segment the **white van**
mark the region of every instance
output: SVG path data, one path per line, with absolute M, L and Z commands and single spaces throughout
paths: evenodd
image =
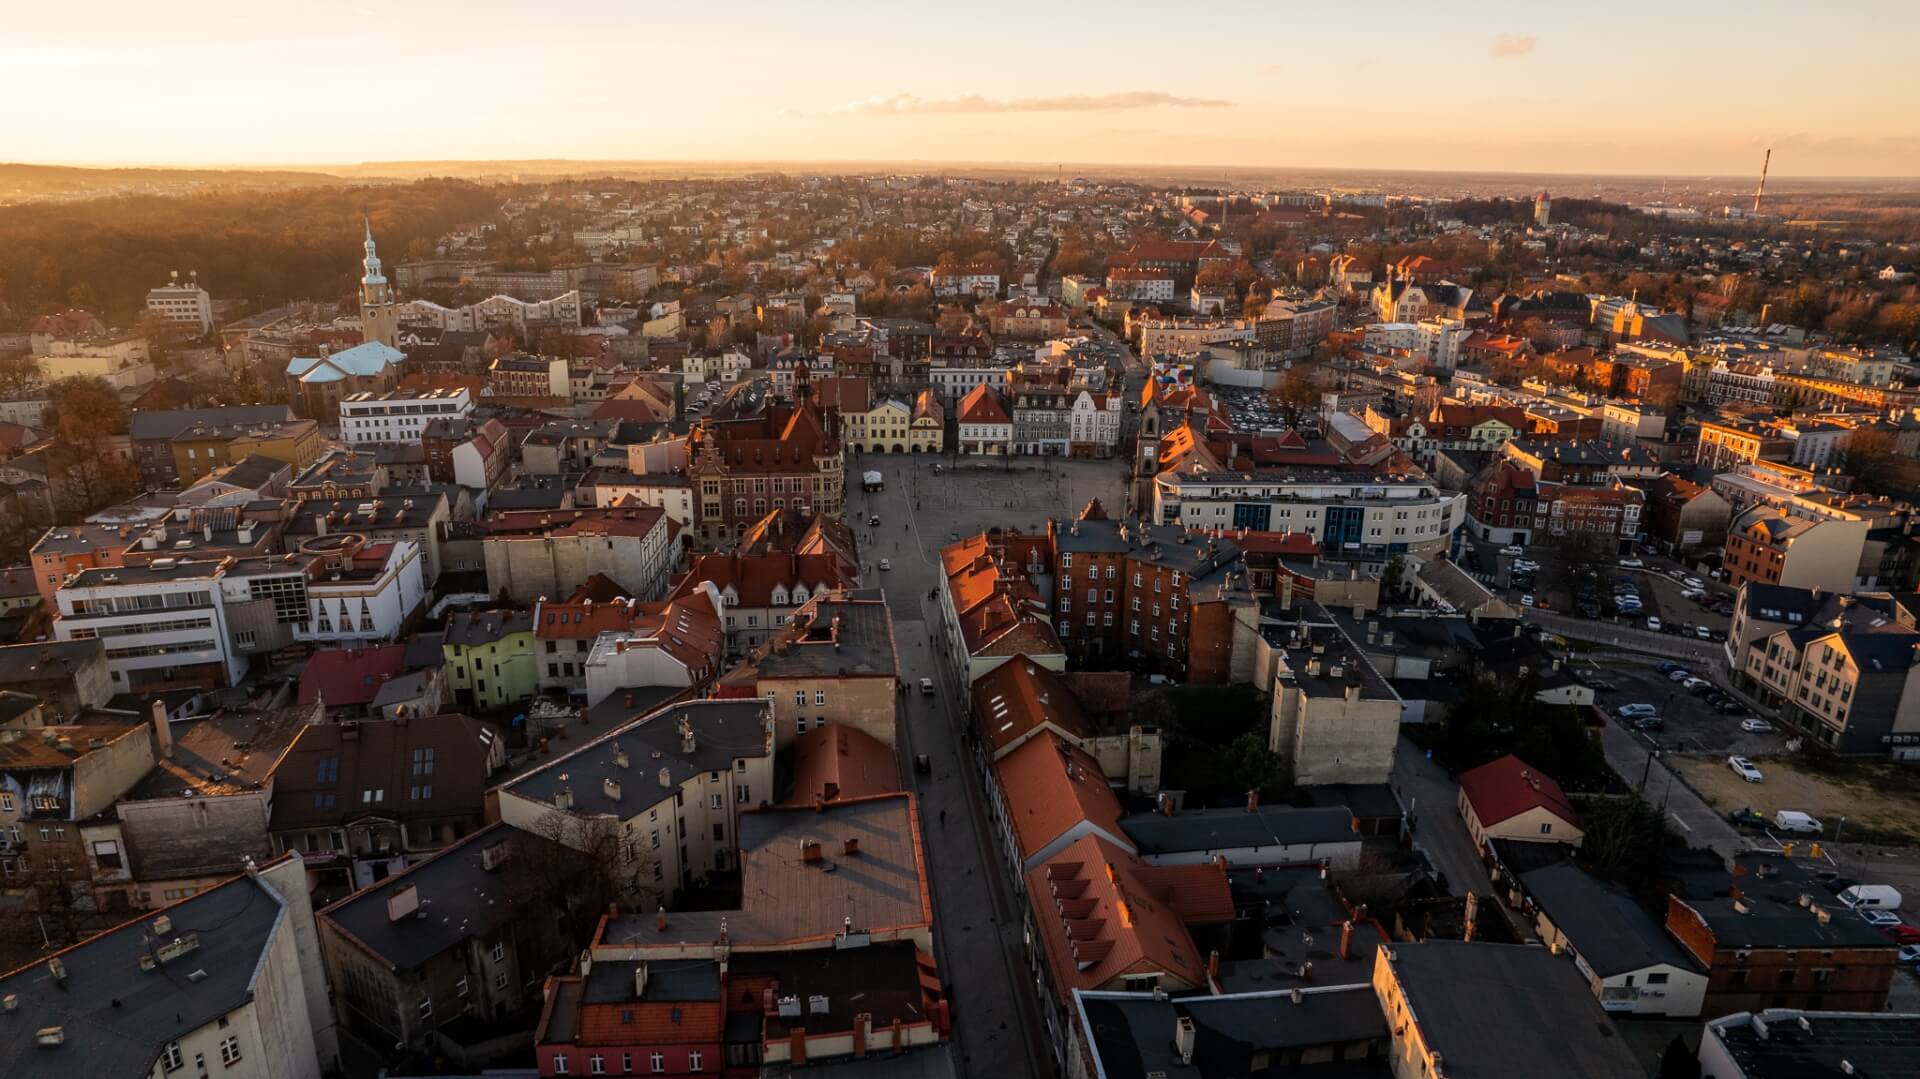
M 1782 810 L 1774 813 L 1773 820 L 1775 827 L 1782 831 L 1794 834 L 1820 834 L 1823 830 L 1822 822 L 1803 812 L 1786 810 Z
M 1852 886 L 1839 893 L 1838 900 L 1853 910 L 1872 909 L 1895 910 L 1901 906 L 1903 896 L 1894 886 L 1879 884 L 1862 884 Z

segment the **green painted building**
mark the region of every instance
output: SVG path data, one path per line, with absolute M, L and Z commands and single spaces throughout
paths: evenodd
M 512 705 L 523 705 L 538 693 L 532 614 L 524 611 L 497 610 L 480 612 L 457 612 L 449 617 L 442 644 L 445 660 L 443 675 L 457 705 L 481 711 Z

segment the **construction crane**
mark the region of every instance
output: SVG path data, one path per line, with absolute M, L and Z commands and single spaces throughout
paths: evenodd
M 1760 214 L 1762 202 L 1765 190 L 1767 176 L 1770 165 L 1771 148 L 1769 146 L 1763 160 L 1763 168 L 1758 187 L 1755 194 L 1752 207 L 1752 214 L 1756 216 Z

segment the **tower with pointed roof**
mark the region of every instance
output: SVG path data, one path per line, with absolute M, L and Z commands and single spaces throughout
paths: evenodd
M 368 220 L 365 225 L 364 257 L 360 309 L 363 342 L 377 341 L 390 347 L 397 347 L 398 311 L 391 289 L 383 273 Z

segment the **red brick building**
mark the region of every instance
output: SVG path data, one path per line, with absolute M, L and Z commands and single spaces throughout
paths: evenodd
M 1229 680 L 1234 607 L 1254 602 L 1242 554 L 1233 540 L 1170 526 L 1109 519 L 1099 500 L 1093 500 L 1074 519 L 1049 521 L 1049 544 L 1056 585 L 1053 599 L 1055 626 L 1067 654 L 1081 658 L 1133 659 L 1175 673 L 1188 682 L 1220 684 Z
M 817 408 L 804 398 L 800 405 L 769 404 L 758 417 L 722 422 L 704 419 L 688 435 L 689 478 L 696 490 L 696 531 L 702 544 L 716 547 L 736 538 L 771 511 L 792 508 L 834 517 L 842 512 L 844 496 L 843 456 L 839 440 L 828 433 Z

